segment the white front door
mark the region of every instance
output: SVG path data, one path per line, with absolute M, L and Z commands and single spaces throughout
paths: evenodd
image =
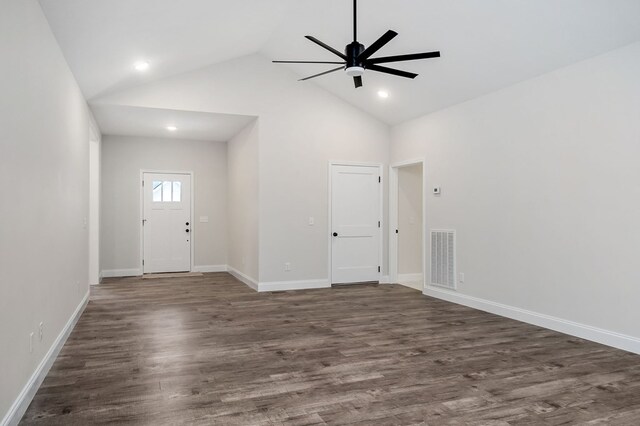
M 381 198 L 380 193 L 380 168 L 376 166 L 364 166 L 332 165 L 331 170 L 331 255 L 332 283 L 346 283 L 379 281 L 380 253 Z
M 190 271 L 191 256 L 191 177 L 187 174 L 166 174 L 144 173 L 143 178 L 144 197 L 143 216 L 143 273 L 174 272 Z

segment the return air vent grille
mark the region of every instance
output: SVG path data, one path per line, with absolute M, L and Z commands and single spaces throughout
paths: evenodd
M 431 284 L 452 289 L 456 289 L 455 270 L 455 231 L 451 230 L 431 230 Z

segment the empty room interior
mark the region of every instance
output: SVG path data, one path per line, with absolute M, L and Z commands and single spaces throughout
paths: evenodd
M 0 0 L 0 425 L 184 424 L 219 425 L 480 425 L 640 425 L 640 0 L 359 0 Z

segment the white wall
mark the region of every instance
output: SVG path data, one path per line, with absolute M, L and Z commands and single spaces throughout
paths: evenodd
M 422 220 L 423 216 L 422 208 L 423 198 L 423 168 L 421 163 L 398 168 L 398 227 L 399 231 L 398 238 L 398 274 L 422 274 L 423 260 L 422 254 L 423 248 Z
M 0 88 L 0 205 L 0 420 L 5 416 L 88 292 L 88 232 L 86 224 L 89 202 L 89 113 L 83 97 L 62 55 L 37 2 L 33 0 L 1 0 L 0 5 L 0 56 L 2 63 Z M 39 341 L 37 330 L 40 322 L 44 322 L 44 339 Z M 34 332 L 33 353 L 29 353 L 29 335 Z
M 259 196 L 259 143 L 258 139 L 259 127 L 259 121 L 256 120 L 228 142 L 227 151 L 228 173 L 228 266 L 244 275 L 254 282 L 258 283 L 259 269 L 259 244 L 258 240 L 259 212 L 258 200 Z
M 312 280 L 326 280 L 328 275 L 328 164 L 330 160 L 355 161 L 387 164 L 389 153 L 389 127 L 308 82 L 304 83 L 296 81 L 298 77 L 258 55 L 252 55 L 129 90 L 95 101 L 104 103 L 249 115 L 259 116 L 259 277 L 260 282 Z M 284 262 L 292 263 L 292 272 L 284 272 Z M 309 217 L 315 217 L 315 226 L 308 226 Z M 387 234 L 385 230 L 385 260 L 387 256 Z M 385 191 L 385 212 L 387 209 L 387 196 Z M 385 261 L 383 272 L 388 268 Z M 386 218 L 382 219 L 386 229 Z
M 457 230 L 458 271 L 465 273 L 466 282 L 459 285 L 458 294 L 640 338 L 640 270 L 637 266 L 640 249 L 640 166 L 640 42 L 571 66 L 460 105 L 400 125 L 392 129 L 392 162 L 418 157 L 426 157 L 427 187 L 442 186 L 442 197 L 427 196 L 427 219 L 429 228 L 452 228 Z M 640 351 L 639 340 L 630 342 Z
M 141 191 L 140 170 L 193 172 L 194 221 L 192 229 L 194 245 L 194 267 L 218 266 L 227 264 L 227 180 L 226 143 L 118 136 L 104 136 L 102 142 L 102 207 L 101 264 L 104 276 L 112 276 L 141 273 L 140 244 L 141 221 L 140 216 Z M 199 223 L 199 216 L 209 216 L 209 223 Z
M 313 88 L 298 88 L 295 98 L 282 105 L 280 113 L 261 120 L 260 183 L 260 282 L 269 282 L 317 279 L 326 279 L 328 275 L 328 244 L 330 231 L 328 227 L 328 163 L 332 160 L 362 162 L 385 165 L 382 170 L 387 171 L 389 130 L 387 126 L 378 122 L 331 96 Z M 384 234 L 383 275 L 387 270 L 387 229 L 388 193 L 384 191 Z M 303 84 L 286 79 L 285 87 Z M 291 263 L 291 272 L 284 272 L 284 262 Z M 308 226 L 309 217 L 314 217 L 315 226 Z

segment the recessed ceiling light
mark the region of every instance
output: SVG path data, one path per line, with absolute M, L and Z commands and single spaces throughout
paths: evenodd
M 379 91 L 378 92 L 378 96 L 381 98 L 385 99 L 389 97 L 389 93 L 387 91 L 381 90 Z
M 136 62 L 134 65 L 135 70 L 142 72 L 143 72 L 149 69 L 150 65 L 148 62 L 144 61 L 138 61 L 140 62 Z
M 175 126 L 168 126 L 165 128 L 169 131 L 173 131 L 172 132 L 177 130 L 177 127 Z

